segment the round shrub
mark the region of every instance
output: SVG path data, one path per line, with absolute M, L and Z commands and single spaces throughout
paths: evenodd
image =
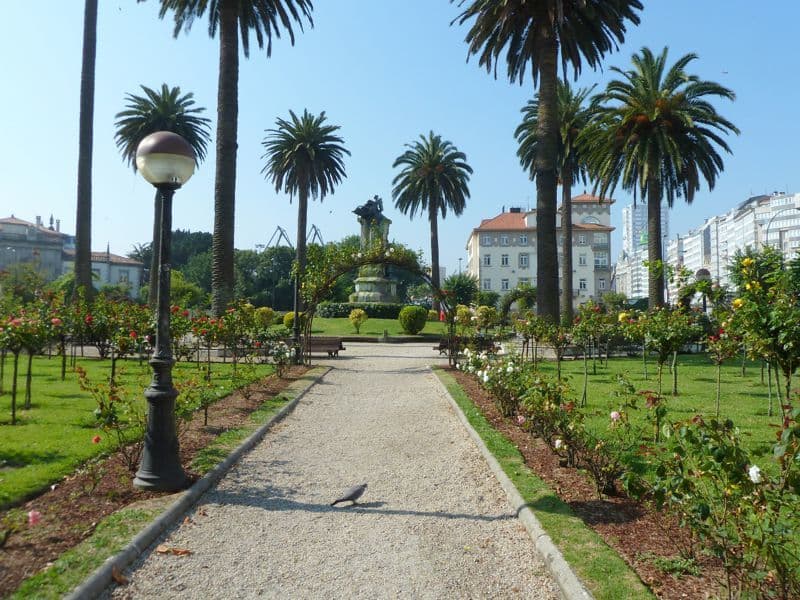
M 284 315 L 283 320 L 283 324 L 287 329 L 292 330 L 294 323 L 294 311 L 289 311 Z M 305 316 L 303 312 L 299 312 L 300 324 L 302 328 L 306 324 L 306 320 Z
M 406 333 L 414 335 L 423 330 L 427 320 L 427 309 L 421 306 L 410 305 L 401 309 L 398 319 L 402 328 Z
M 354 327 L 357 334 L 360 333 L 360 328 L 363 323 L 368 319 L 368 315 L 364 310 L 359 308 L 354 308 L 350 313 L 348 318 L 351 323 Z
M 268 307 L 260 307 L 255 310 L 254 316 L 256 322 L 260 327 L 265 328 L 269 327 L 273 322 L 275 318 L 275 314 L 272 308 Z
M 428 310 L 427 320 L 431 322 L 435 322 L 439 320 L 439 313 L 433 309 L 429 309 L 431 310 Z

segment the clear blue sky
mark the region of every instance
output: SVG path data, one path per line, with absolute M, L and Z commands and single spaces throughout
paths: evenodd
M 251 38 L 251 57 L 241 63 L 235 247 L 251 249 L 267 241 L 279 224 L 295 235 L 296 207 L 261 176 L 264 130 L 292 110 L 326 111 L 331 122 L 338 125 L 352 155 L 346 163 L 348 177 L 332 196 L 310 205 L 309 224 L 317 224 L 327 242 L 359 231 L 352 209 L 376 193 L 384 198 L 385 213 L 394 221 L 390 236 L 429 255 L 428 226 L 419 216 L 413 222 L 393 208 L 391 197 L 392 163 L 408 143 L 432 129 L 464 151 L 475 171 L 470 186 L 472 196 L 464 215 L 440 223 L 441 264 L 454 273 L 471 229 L 506 206 L 535 206 L 535 188 L 518 165 L 513 132 L 520 119 L 519 110 L 534 92 L 530 78 L 521 86 L 486 74 L 473 58 L 466 62 L 465 27 L 449 26 L 459 8 L 443 0 L 315 0 L 314 28 L 298 34 L 293 48 L 285 36 L 275 42 L 270 60 Z M 691 207 L 680 202 L 671 213 L 671 233 L 681 233 L 753 194 L 800 190 L 798 155 L 791 140 L 800 139 L 800 121 L 793 118 L 798 97 L 796 36 L 800 4 L 789 0 L 756 3 L 744 1 L 662 0 L 645 2 L 641 26 L 630 29 L 624 46 L 605 60 L 605 72 L 584 71 L 578 85 L 604 84 L 611 65 L 628 68 L 631 54 L 646 45 L 658 51 L 668 44 L 673 59 L 689 51 L 699 54 L 690 71 L 734 89 L 736 102 L 720 102 L 717 109 L 739 127 L 743 134 L 729 141 L 734 154 L 725 157 L 726 168 L 712 193 L 704 188 Z M 4 7 L 6 30 L 0 38 L 4 83 L 0 101 L 0 213 L 33 221 L 36 215 L 60 217 L 63 231 L 75 233 L 77 140 L 83 1 L 45 0 L 33 14 L 27 2 L 7 2 Z M 207 36 L 207 20 L 197 21 L 190 32 L 173 39 L 171 19 L 158 20 L 158 1 L 99 0 L 93 176 L 93 248 L 126 255 L 134 244 L 149 241 L 152 224 L 152 187 L 123 164 L 113 140 L 115 114 L 123 108 L 125 94 L 166 82 L 191 92 L 215 121 L 218 43 Z M 213 225 L 214 147 L 210 156 L 175 199 L 174 227 L 211 232 Z M 618 189 L 612 214 L 613 224 L 620 226 L 620 209 L 632 198 Z M 618 230 L 613 253 L 621 246 Z

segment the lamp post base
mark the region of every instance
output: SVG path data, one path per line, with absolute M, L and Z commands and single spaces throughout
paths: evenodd
M 148 402 L 148 420 L 140 466 L 133 483 L 136 488 L 158 491 L 177 491 L 185 488 L 188 479 L 180 463 L 178 442 L 175 424 L 175 401 L 177 391 L 172 384 L 171 375 L 172 360 L 155 358 L 150 361 L 154 374 L 153 381 L 144 394 Z

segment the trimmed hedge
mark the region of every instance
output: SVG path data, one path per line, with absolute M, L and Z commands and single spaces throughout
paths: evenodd
M 380 303 L 347 303 L 323 302 L 318 305 L 316 312 L 317 316 L 329 318 L 347 318 L 353 309 L 363 309 L 369 318 L 394 319 L 398 318 L 400 311 L 404 305 L 400 304 Z

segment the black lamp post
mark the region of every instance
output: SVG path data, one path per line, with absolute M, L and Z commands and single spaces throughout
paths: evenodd
M 175 417 L 175 400 L 178 393 L 172 382 L 172 367 L 174 363 L 171 347 L 170 330 L 170 292 L 172 199 L 175 191 L 183 185 L 193 174 L 195 165 L 195 153 L 187 141 L 175 133 L 160 131 L 145 137 L 137 147 L 136 164 L 139 171 L 159 192 L 161 203 L 161 226 L 159 234 L 160 240 L 154 240 L 154 251 L 158 248 L 157 324 L 154 353 L 150 361 L 153 371 L 153 377 L 150 386 L 143 392 L 148 402 L 147 426 L 140 466 L 134 481 L 134 486 L 145 489 L 164 491 L 174 491 L 185 487 L 187 478 L 180 463 Z

